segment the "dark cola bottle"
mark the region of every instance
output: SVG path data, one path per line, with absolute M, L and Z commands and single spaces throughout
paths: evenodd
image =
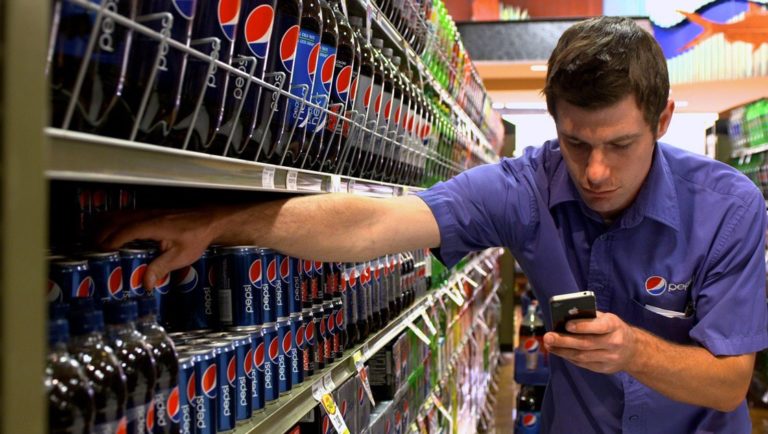
M 353 110 L 357 113 L 362 126 L 366 128 L 356 135 L 352 144 L 351 159 L 354 164 L 350 165 L 350 176 L 360 177 L 364 175 L 372 159 L 370 148 L 372 137 L 369 126 L 375 119 L 372 102 L 375 100 L 375 96 L 381 87 L 382 77 L 376 70 L 373 50 L 364 33 L 363 20 L 359 17 L 350 17 L 350 23 L 355 31 L 356 40 L 361 49 L 361 67 L 358 77 Z
M 339 143 L 338 148 L 339 156 L 335 171 L 336 173 L 345 174 L 351 173 L 353 167 L 356 167 L 357 163 L 353 158 L 353 153 L 355 138 L 360 131 L 356 125 L 358 116 L 355 109 L 357 92 L 359 83 L 359 76 L 362 64 L 362 48 L 357 39 L 354 30 L 350 25 L 349 30 L 351 35 L 351 39 L 354 44 L 354 56 L 352 64 L 349 90 L 344 108 L 345 119 L 341 121 Z M 337 14 L 343 16 L 338 10 L 338 2 L 335 7 Z
M 166 139 L 165 145 L 180 148 L 186 145 L 185 149 L 217 155 L 222 155 L 224 150 L 221 142 L 212 140 L 219 131 L 226 116 L 231 115 L 233 108 L 227 106 L 227 96 L 230 91 L 231 74 L 223 68 L 219 68 L 211 60 L 190 56 L 187 65 L 187 70 L 183 86 L 181 104 L 175 125 Z M 239 27 L 240 11 L 240 0 L 199 0 L 196 17 L 192 29 L 192 48 L 211 56 L 226 64 L 231 64 L 235 41 Z
M 404 104 L 404 108 L 400 126 L 402 134 L 397 138 L 400 145 L 398 153 L 398 165 L 394 175 L 398 184 L 404 184 L 408 168 L 409 159 L 412 152 L 412 137 L 410 131 L 410 127 L 416 114 L 417 110 L 416 90 L 412 81 L 412 75 L 408 59 L 400 63 L 399 71 L 401 75 L 403 84 L 404 101 L 407 101 L 407 105 Z
M 388 118 L 388 123 L 386 132 L 388 140 L 384 149 L 384 157 L 385 165 L 381 172 L 381 180 L 391 182 L 395 165 L 394 156 L 399 143 L 397 139 L 399 116 L 401 112 L 402 99 L 402 81 L 399 72 L 393 62 L 393 51 L 390 47 L 386 47 L 382 50 L 382 54 L 385 60 L 388 72 L 391 77 L 393 84 L 392 94 L 389 107 L 385 108 L 385 112 Z
M 365 263 L 358 263 L 356 266 L 358 301 L 358 321 L 361 340 L 365 340 L 370 335 L 372 324 L 372 313 L 370 307 L 370 290 L 368 284 L 368 277 L 365 272 Z
M 374 273 L 375 282 L 377 282 L 381 315 L 381 323 L 382 327 L 389 323 L 391 316 L 389 300 L 389 288 L 385 271 L 386 267 L 386 257 L 382 257 L 374 261 L 376 269 Z
M 156 368 L 151 346 L 146 343 L 143 335 L 136 330 L 137 308 L 136 302 L 131 300 L 108 302 L 103 305 L 106 324 L 106 335 L 126 376 L 127 392 L 126 408 L 127 432 L 134 433 L 147 433 L 148 417 L 150 413 L 156 379 Z
M 407 120 L 410 115 L 412 107 L 412 99 L 410 89 L 410 81 L 403 73 L 401 69 L 401 58 L 398 56 L 393 56 L 392 61 L 393 66 L 396 70 L 396 76 L 400 85 L 396 87 L 396 96 L 399 89 L 401 99 L 399 107 L 396 109 L 393 120 L 396 124 L 395 133 L 395 141 L 396 145 L 392 151 L 392 166 L 389 181 L 395 183 L 400 183 L 402 179 L 400 175 L 404 164 L 404 160 L 406 153 L 405 149 L 406 131 Z
M 166 333 L 164 328 L 157 323 L 157 304 L 155 296 L 151 295 L 138 299 L 138 311 L 137 328 L 144 337 L 146 342 L 152 347 L 152 354 L 156 363 L 156 379 L 154 393 L 154 434 L 167 434 L 179 432 L 179 404 L 178 377 L 179 367 L 178 356 L 173 342 Z
M 113 350 L 103 338 L 104 322 L 102 313 L 92 307 L 79 306 L 69 312 L 69 321 L 71 328 L 71 338 L 69 342 L 69 348 L 71 353 L 76 356 L 82 365 L 94 392 L 95 414 L 92 434 L 114 434 L 126 428 L 125 409 L 127 394 L 126 376 Z
M 369 155 L 367 162 L 363 167 L 362 176 L 371 179 L 376 179 L 376 170 L 381 164 L 381 155 L 380 148 L 382 144 L 379 134 L 379 126 L 381 122 L 381 113 L 385 96 L 385 83 L 384 66 L 381 60 L 380 51 L 383 47 L 383 40 L 376 38 L 371 38 L 371 49 L 374 60 L 374 78 L 372 91 L 370 95 L 369 114 L 366 124 L 370 139 L 363 143 L 366 148 Z
M 344 310 L 343 333 L 344 340 L 342 344 L 344 348 L 351 348 L 357 343 L 358 339 L 356 319 L 356 307 L 354 303 L 354 296 L 353 289 L 351 285 L 352 270 L 355 264 L 345 263 L 342 267 L 340 290 Z
M 290 88 L 290 93 L 296 98 L 290 98 L 287 103 L 285 130 L 276 143 L 273 162 L 291 166 L 298 166 L 300 155 L 303 145 L 303 140 L 309 118 L 309 107 L 305 103 L 310 101 L 314 82 L 317 73 L 321 47 L 321 40 L 323 29 L 323 18 L 319 0 L 304 0 L 302 4 L 302 10 L 299 39 L 296 51 L 294 71 Z
M 54 319 L 49 322 L 48 332 L 49 352 L 47 357 L 44 378 L 44 383 L 48 404 L 48 432 L 52 434 L 71 434 L 91 432 L 94 415 L 94 394 L 80 364 L 67 350 L 67 341 L 69 336 L 67 320 L 61 319 Z
M 346 18 L 338 8 L 338 0 L 333 0 L 330 13 L 335 17 L 338 33 L 338 41 L 328 105 L 329 114 L 322 127 L 322 134 L 316 133 L 320 138 L 315 137 L 310 147 L 308 165 L 304 166 L 313 170 L 331 172 L 335 172 L 344 142 L 342 134 L 343 123 L 339 116 L 344 116 L 352 82 L 356 46 L 353 33 Z M 328 14 L 324 10 L 324 17 Z
M 324 110 L 328 109 L 331 97 L 336 60 L 338 53 L 339 34 L 336 17 L 330 5 L 324 0 L 320 0 L 323 21 L 320 50 L 316 73 L 312 89 L 310 102 L 323 108 L 308 107 L 308 119 L 306 128 L 304 132 L 299 153 L 301 160 L 300 165 L 304 168 L 318 167 L 321 163 L 322 156 L 325 152 L 323 139 L 326 124 L 329 120 L 327 114 Z
M 517 400 L 517 413 L 514 432 L 524 434 L 538 434 L 541 430 L 541 407 L 545 390 L 544 386 L 523 385 L 520 390 Z
M 49 59 L 46 71 L 51 88 L 52 126 L 94 132 L 105 125 L 123 90 L 134 34 L 129 28 L 117 24 L 113 18 L 106 16 L 99 17 L 99 12 L 81 6 L 67 0 L 54 0 L 52 35 Z M 119 14 L 130 19 L 135 19 L 137 10 L 136 0 L 103 0 L 103 10 Z M 73 97 L 74 105 L 69 124 L 64 125 Z M 87 51 L 93 36 L 94 40 L 90 56 Z M 85 75 L 78 81 L 81 71 Z
M 272 44 L 280 46 L 280 35 L 274 34 L 278 9 L 274 0 L 241 0 L 240 18 L 231 66 L 252 77 L 264 80 L 270 55 L 279 57 L 279 51 L 271 50 Z M 238 76 L 232 76 L 234 86 L 229 94 L 227 106 L 235 108 L 233 115 L 225 118 L 225 122 L 214 140 L 223 143 L 224 154 L 230 157 L 251 161 L 255 159 L 259 147 L 252 137 L 259 121 L 259 108 L 262 96 L 266 94 L 264 87 L 254 81 Z M 279 16 L 282 20 L 283 11 Z
M 186 52 L 173 48 L 157 39 L 136 31 L 133 43 L 124 89 L 118 104 L 106 125 L 100 132 L 104 134 L 120 137 L 130 137 L 140 141 L 159 144 L 163 142 L 175 123 L 180 106 L 188 56 Z M 142 24 L 157 32 L 185 45 L 190 43 L 192 32 L 192 27 L 197 7 L 197 0 L 138 0 L 138 18 Z
M 291 85 L 295 62 L 300 30 L 300 23 L 303 5 L 301 0 L 281 0 L 273 4 L 274 18 L 266 48 L 262 44 L 258 48 L 261 52 L 266 52 L 266 59 L 264 73 L 264 81 L 284 92 L 288 92 Z M 260 161 L 272 161 L 277 158 L 274 154 L 275 144 L 283 133 L 286 119 L 287 98 L 278 91 L 262 88 L 256 102 L 256 126 L 245 138 L 247 142 L 242 148 L 252 148 L 256 150 L 256 159 Z M 250 105 L 246 103 L 246 109 L 250 110 Z
M 391 104 L 393 93 L 394 77 L 388 67 L 382 53 L 384 49 L 383 40 L 378 38 L 372 38 L 372 44 L 374 48 L 375 63 L 377 72 L 381 75 L 382 83 L 374 101 L 374 111 L 376 118 L 376 122 L 374 130 L 376 134 L 372 144 L 372 153 L 373 157 L 368 172 L 368 176 L 372 179 L 381 180 L 384 168 L 386 164 L 385 159 L 386 136 L 388 127 L 389 117 L 388 109 L 391 113 Z

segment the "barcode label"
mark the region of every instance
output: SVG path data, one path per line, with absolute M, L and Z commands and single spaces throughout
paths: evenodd
M 233 324 L 232 297 L 232 293 L 231 289 L 218 289 L 219 311 L 219 318 L 222 323 L 229 324 Z

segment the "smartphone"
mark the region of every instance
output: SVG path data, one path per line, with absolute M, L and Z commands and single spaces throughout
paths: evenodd
M 573 319 L 596 318 L 596 301 L 594 293 L 590 291 L 577 292 L 553 296 L 549 301 L 553 328 L 554 332 L 567 333 L 565 325 L 568 321 Z

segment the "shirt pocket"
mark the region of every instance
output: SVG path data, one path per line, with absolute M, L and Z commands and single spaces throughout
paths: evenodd
M 627 308 L 627 315 L 623 319 L 634 326 L 641 328 L 648 331 L 657 336 L 669 341 L 681 344 L 689 344 L 693 342 L 689 335 L 690 330 L 693 328 L 695 321 L 695 314 L 690 313 L 686 316 L 685 312 L 672 310 L 659 307 L 649 303 L 645 303 L 632 299 Z

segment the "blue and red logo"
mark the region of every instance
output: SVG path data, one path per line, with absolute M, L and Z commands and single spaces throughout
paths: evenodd
M 47 297 L 49 302 L 54 302 L 63 300 L 63 294 L 60 286 L 56 282 L 52 280 L 48 280 L 48 284 Z
M 196 380 L 196 376 L 194 372 L 190 376 L 187 383 L 187 401 L 189 405 L 193 405 L 193 402 L 196 397 L 196 386 L 195 388 Z
M 269 346 L 268 351 L 269 360 L 276 365 L 278 362 L 279 348 L 277 339 L 272 339 Z
M 247 377 L 251 377 L 253 375 L 254 355 L 253 350 L 249 349 L 244 360 L 243 361 L 243 368 L 244 372 Z
M 147 266 L 146 264 L 141 264 L 134 269 L 131 273 L 129 281 L 130 281 L 130 291 L 137 295 L 145 295 L 145 290 L 143 284 L 143 279 L 146 272 Z
M 197 287 L 199 277 L 197 272 L 195 268 L 191 266 L 187 266 L 177 272 L 176 277 L 177 281 L 176 285 L 178 290 L 183 293 L 189 293 Z
M 270 284 L 274 284 L 277 280 L 278 276 L 277 269 L 277 261 L 274 257 L 269 263 L 267 271 L 267 277 Z
M 280 59 L 286 71 L 292 72 L 296 55 L 300 29 L 299 25 L 294 25 L 288 29 L 288 30 L 283 36 L 280 43 Z
M 310 80 L 313 80 L 317 70 L 319 57 L 320 55 L 321 44 L 318 41 L 313 47 L 310 53 L 308 60 L 307 69 Z
M 540 348 L 540 344 L 537 338 L 527 338 L 523 344 L 525 352 L 531 354 L 538 352 Z
M 202 391 L 207 397 L 212 398 L 216 398 L 217 372 L 217 367 L 215 363 L 212 363 L 205 371 L 201 379 L 201 387 Z
M 310 345 L 314 345 L 315 343 L 315 327 L 314 322 L 309 322 L 306 327 L 305 332 L 305 338 L 306 344 Z
M 274 18 L 274 11 L 271 5 L 260 5 L 251 11 L 246 20 L 245 31 L 245 36 L 248 47 L 253 54 L 260 59 L 264 59 L 267 55 L 270 40 L 273 28 Z
M 219 0 L 218 13 L 218 18 L 222 31 L 230 41 L 234 40 L 236 29 L 239 21 L 240 7 L 240 0 Z
M 402 416 L 400 411 L 396 409 L 394 418 L 395 420 L 395 433 L 399 434 L 401 432 L 401 428 Z
M 256 370 L 262 371 L 264 370 L 265 354 L 265 346 L 263 342 L 260 342 L 253 354 L 254 360 L 254 366 Z
M 262 273 L 262 263 L 261 259 L 255 259 L 251 264 L 249 268 L 249 279 L 252 285 L 261 287 Z
M 335 333 L 335 328 L 336 330 L 335 323 L 335 319 L 336 315 L 332 312 L 328 317 L 328 322 L 327 326 L 328 332 L 332 334 Z
M 666 291 L 667 287 L 667 281 L 663 277 L 657 276 L 652 276 L 647 278 L 645 282 L 645 289 L 648 294 L 655 296 L 661 295 Z
M 179 391 L 179 387 L 175 386 L 169 395 L 167 401 L 167 412 L 170 420 L 177 424 L 180 420 L 180 412 Z
M 335 65 L 336 58 L 336 54 L 332 54 L 326 58 L 321 68 L 321 80 L 324 88 L 327 93 L 330 93 L 333 77 Z
M 76 290 L 76 293 L 72 296 L 79 298 L 84 298 L 91 297 L 93 294 L 95 286 L 93 279 L 89 276 L 83 279 L 79 284 Z
M 342 329 L 344 325 L 344 314 L 343 309 L 340 309 L 336 312 L 335 317 L 335 322 L 339 329 Z
M 170 286 L 170 273 L 168 273 L 162 278 L 158 281 L 157 282 L 154 289 L 158 291 L 158 292 L 162 294 L 166 294 L 169 292 Z
M 323 417 L 322 426 L 322 432 L 325 434 L 332 434 L 336 431 L 330 422 L 330 419 L 328 415 L 324 413 Z
M 317 262 L 314 262 L 314 272 L 320 274 L 318 273 L 322 273 L 323 267 L 323 263 L 319 261 L 315 261 Z
M 384 429 L 385 434 L 389 434 L 391 431 L 391 419 L 387 418 L 385 422 L 385 431 Z
M 227 379 L 230 385 L 234 386 L 236 379 L 237 375 L 236 358 L 234 354 L 233 354 L 228 363 L 227 372 Z
M 123 275 L 121 266 L 117 266 L 110 274 L 107 281 L 107 288 L 112 299 L 123 299 Z
M 358 88 L 358 77 L 357 77 L 351 82 L 350 86 L 350 90 L 351 94 L 350 93 L 351 102 L 355 100 Z
M 524 413 L 522 416 L 522 426 L 528 428 L 535 427 L 538 421 L 538 420 L 537 416 L 533 413 Z
M 308 276 L 311 276 L 313 271 L 313 265 L 312 261 L 306 260 L 302 260 L 303 266 L 304 274 Z
M 298 329 L 295 334 L 296 346 L 299 350 L 303 350 L 305 346 L 304 344 L 305 342 L 306 327 L 303 323 L 299 325 Z
M 347 65 L 340 70 L 337 76 L 336 80 L 335 89 L 338 96 L 342 101 L 347 101 L 348 96 L 350 90 L 352 70 L 352 65 Z
M 362 407 L 365 403 L 365 397 L 364 388 L 362 385 L 358 384 L 357 388 L 357 392 L 358 404 Z
M 290 263 L 291 259 L 286 256 L 282 258 L 282 261 L 280 265 L 280 275 L 282 280 L 287 283 L 290 282 Z
M 195 9 L 197 0 L 173 0 L 174 5 L 179 14 L 189 20 L 193 18 L 195 14 Z
M 146 421 L 145 425 L 148 433 L 154 432 L 155 418 L 155 404 L 153 399 L 147 406 Z
M 293 336 L 291 331 L 290 330 L 285 333 L 285 334 L 282 341 L 282 348 L 283 354 L 288 355 L 292 354 L 291 353 Z

